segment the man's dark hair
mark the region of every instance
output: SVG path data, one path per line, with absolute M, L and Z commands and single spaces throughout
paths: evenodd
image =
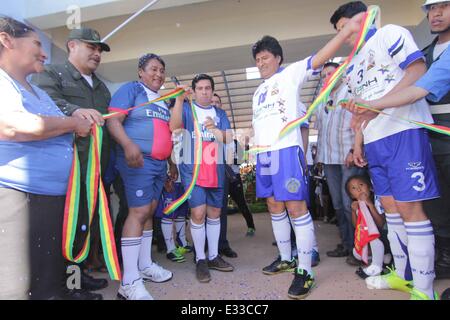
M 348 18 L 350 19 L 356 15 L 362 12 L 366 12 L 367 10 L 367 5 L 366 5 L 361 1 L 352 1 L 341 6 L 336 10 L 330 19 L 330 22 L 334 27 L 336 30 L 338 21 L 342 18 Z
M 221 99 L 221 97 L 216 93 L 212 94 L 218 98 L 220 102 L 222 102 Z
M 165 69 L 166 66 L 164 61 L 159 55 L 152 53 L 147 53 L 139 58 L 138 65 L 138 69 L 143 70 L 145 70 L 146 67 L 149 62 L 150 61 L 154 59 L 161 63 Z
M 25 37 L 30 33 L 35 31 L 34 29 L 25 24 L 10 17 L 6 16 L 0 16 L 0 32 L 4 32 L 6 33 L 13 38 L 21 38 Z M 0 43 L 0 53 L 3 48 L 3 47 Z
M 323 67 L 323 69 L 327 68 L 328 67 L 333 67 L 337 69 L 338 67 L 339 69 L 340 64 L 339 64 L 335 62 L 326 62 Z
M 194 90 L 195 92 L 196 85 L 199 81 L 204 80 L 209 80 L 211 84 L 212 89 L 213 91 L 215 90 L 215 86 L 214 81 L 212 77 L 206 74 L 197 74 L 192 81 L 192 90 Z
M 281 58 L 280 65 L 282 64 L 284 59 L 283 52 L 282 48 L 278 41 L 278 40 L 273 37 L 267 35 L 253 45 L 252 50 L 253 58 L 256 59 L 256 55 L 261 52 L 263 51 L 267 51 L 273 54 L 275 57 L 280 56 Z

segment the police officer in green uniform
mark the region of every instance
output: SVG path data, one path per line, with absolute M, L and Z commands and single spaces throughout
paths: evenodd
M 68 58 L 64 64 L 58 65 L 47 65 L 44 72 L 35 75 L 31 81 L 47 92 L 61 110 L 68 116 L 76 116 L 87 119 L 103 126 L 104 122 L 102 115 L 106 113 L 110 102 L 111 96 L 107 86 L 94 74 L 101 61 L 102 51 L 110 52 L 110 47 L 102 42 L 98 32 L 90 28 L 72 29 L 67 42 Z M 86 290 L 98 290 L 107 286 L 107 279 L 95 279 L 82 272 L 81 284 L 82 290 L 72 290 L 70 293 L 74 299 L 100 299 L 102 295 L 90 293 Z M 76 139 L 81 168 L 82 190 L 85 185 L 89 146 L 89 137 Z M 80 192 L 80 209 L 77 240 L 84 241 L 88 219 L 87 204 L 85 192 Z M 91 250 L 87 263 L 99 262 L 98 254 L 99 234 L 98 220 L 94 219 L 91 231 Z M 103 130 L 103 144 L 101 156 L 102 172 L 106 171 L 110 150 L 110 141 L 108 130 Z M 81 249 L 81 243 L 75 243 L 75 250 Z
M 425 210 L 428 214 L 432 222 L 435 231 L 436 247 L 436 253 L 437 259 L 435 265 L 436 279 L 450 278 L 450 137 L 442 134 L 430 132 L 429 134 L 438 173 L 439 182 L 441 191 L 441 197 L 437 199 L 424 202 Z M 428 19 L 432 34 L 438 34 L 431 45 L 423 50 L 428 68 L 437 61 L 450 44 L 450 1 L 440 0 L 427 0 L 423 6 Z M 450 127 L 450 91 L 446 96 L 438 102 L 428 101 L 430 105 L 433 118 L 436 124 L 448 127 Z

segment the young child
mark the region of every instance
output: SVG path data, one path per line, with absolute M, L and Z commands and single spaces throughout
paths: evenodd
M 346 189 L 347 193 L 352 200 L 352 221 L 355 228 L 355 247 L 352 252 L 356 259 L 364 261 L 367 265 L 367 254 L 365 258 L 363 252 L 368 243 L 370 246 L 372 257 L 371 264 L 364 268 L 359 268 L 356 272 L 360 277 L 364 279 L 370 276 L 380 275 L 383 269 L 384 253 L 384 244 L 380 239 L 385 222 L 384 214 L 377 209 L 375 202 L 372 186 L 369 180 L 366 176 L 358 175 L 354 175 L 347 180 L 346 185 Z M 361 217 L 358 215 L 363 215 L 368 230 L 366 239 L 358 236 L 359 231 L 366 231 L 360 228 L 364 228 L 360 222 Z M 364 214 L 363 209 L 368 214 Z
M 161 219 L 161 227 L 167 249 L 167 253 L 166 257 L 171 261 L 180 263 L 185 261 L 184 253 L 192 252 L 192 247 L 187 243 L 185 231 L 186 218 L 188 211 L 187 203 L 182 204 L 181 206 L 169 215 L 164 215 L 163 210 L 170 204 L 181 196 L 184 192 L 183 185 L 179 182 L 175 182 L 168 176 L 165 182 L 163 190 L 156 210 L 155 217 Z M 175 239 L 173 229 L 174 223 L 176 228 L 176 237 Z M 180 245 L 176 245 L 175 241 L 180 242 Z

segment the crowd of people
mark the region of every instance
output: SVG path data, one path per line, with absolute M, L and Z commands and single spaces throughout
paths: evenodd
M 166 78 L 166 64 L 162 57 L 153 53 L 144 54 L 137 61 L 138 80 L 125 83 L 112 95 L 95 73 L 109 47 L 95 30 L 86 28 L 72 30 L 67 40 L 68 61 L 60 65 L 44 65 L 46 56 L 36 30 L 9 17 L 0 17 L 0 92 L 4 100 L 0 113 L 0 253 L 0 299 L 102 299 L 101 294 L 91 292 L 107 287 L 107 279 L 93 279 L 89 271 L 107 271 L 101 255 L 99 223 L 95 219 L 90 228 L 86 187 L 90 132 L 93 125 L 103 127 L 101 170 L 105 184 L 113 187 L 120 200 L 119 214 L 115 224 L 115 236 L 123 272 L 117 298 L 128 300 L 153 300 L 143 282 L 167 282 L 174 275 L 151 258 L 154 233 L 160 227 L 168 259 L 178 263 L 185 262 L 185 253 L 194 252 L 197 280 L 202 283 L 211 281 L 210 269 L 231 273 L 236 268 L 222 257 L 237 258 L 227 239 L 228 194 L 236 202 L 247 223 L 247 236 L 254 236 L 256 227 L 245 199 L 239 169 L 241 151 L 253 146 L 256 160 L 256 196 L 266 200 L 279 257 L 261 269 L 266 276 L 293 271 L 293 280 L 286 294 L 293 299 L 305 299 L 317 284 L 313 268 L 320 260 L 311 209 L 311 164 L 306 159 L 308 123 L 279 139 L 277 134 L 290 122 L 307 113 L 299 94 L 310 75 L 321 74 L 324 84 L 340 66 L 332 60 L 343 45 L 354 47 L 367 6 L 362 1 L 352 1 L 337 8 L 330 20 L 337 34 L 315 54 L 283 68 L 283 50 L 277 39 L 266 35 L 253 45 L 251 52 L 263 81 L 252 96 L 253 128 L 251 136 L 241 137 L 232 129 L 211 75 L 201 73 L 193 78 L 190 87 L 177 85 L 185 91 L 173 101 L 148 102 L 161 97 L 160 92 Z M 422 52 L 407 29 L 396 25 L 371 26 L 361 49 L 351 62 L 343 78 L 316 112 L 318 136 L 314 162 L 322 167 L 335 213 L 341 241 L 335 249 L 326 253 L 330 257 L 347 257 L 347 264 L 359 266 L 356 271 L 370 289 L 393 289 L 409 293 L 412 299 L 429 300 L 440 299 L 433 286 L 434 278 L 450 278 L 450 141 L 447 135 L 432 133 L 400 118 L 450 127 L 450 78 L 449 73 L 450 1 L 428 0 L 422 5 L 436 40 Z M 81 287 L 68 288 L 66 268 L 75 264 L 65 260 L 61 251 L 64 207 L 75 143 L 80 161 L 81 188 L 75 252 L 80 250 L 88 233 L 92 234 L 89 255 L 81 265 Z M 168 216 L 162 211 L 191 188 L 189 199 Z M 201 137 L 201 159 L 196 159 L 198 133 Z M 193 245 L 185 238 L 188 224 Z M 105 121 L 103 115 L 113 111 L 117 113 Z M 364 109 L 360 105 L 366 105 L 382 113 Z M 441 296 L 448 299 L 448 290 Z

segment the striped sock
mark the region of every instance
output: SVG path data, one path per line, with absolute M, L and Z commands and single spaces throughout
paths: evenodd
M 206 238 L 205 225 L 204 223 L 199 224 L 195 224 L 191 218 L 190 223 L 191 227 L 190 225 L 191 234 L 194 244 L 196 256 L 196 261 L 202 260 L 206 259 L 205 250 L 205 242 Z
M 413 277 L 414 287 L 426 294 L 432 299 L 434 299 L 433 287 L 433 283 L 435 276 L 434 266 L 435 248 L 435 241 L 432 224 L 429 219 L 424 221 L 416 222 L 405 222 L 405 226 L 408 239 L 408 249 Z
M 412 275 L 409 256 L 408 253 L 408 238 L 406 232 L 403 219 L 401 218 L 400 214 L 396 213 L 392 213 L 390 214 L 386 213 L 386 220 L 388 228 L 388 238 L 390 245 L 391 250 L 394 260 L 395 268 L 398 275 L 404 279 L 409 281 L 412 280 Z
M 184 217 L 178 217 L 174 220 L 176 229 L 177 236 L 180 241 L 181 241 L 181 245 L 184 247 L 188 245 L 186 237 L 186 217 L 182 216 Z
M 208 256 L 209 260 L 212 260 L 217 257 L 218 253 L 218 245 L 220 233 L 220 218 L 214 219 L 207 218 L 207 226 L 206 230 L 208 245 Z
M 139 261 L 138 265 L 140 270 L 144 270 L 144 269 L 149 267 L 152 265 L 151 248 L 153 234 L 153 230 L 144 230 L 143 233 L 142 238 L 142 242 L 139 254 Z
M 161 221 L 161 228 L 164 238 L 167 249 L 167 253 L 171 252 L 176 249 L 173 234 L 173 220 L 164 218 Z
M 302 269 L 308 272 L 308 274 L 312 275 L 312 269 L 311 265 L 313 244 L 315 238 L 314 231 L 314 227 L 313 222 L 311 216 L 308 211 L 308 213 L 300 217 L 296 218 L 292 218 L 292 222 L 294 226 L 295 235 L 298 254 L 298 269 Z
M 271 218 L 273 231 L 274 235 L 279 251 L 282 261 L 289 261 L 292 259 L 291 252 L 290 234 L 291 230 L 290 220 L 286 211 L 285 211 L 280 214 L 275 214 L 271 213 Z
M 130 284 L 134 281 L 140 278 L 138 267 L 138 261 L 142 238 L 140 236 L 136 238 L 121 238 L 121 247 L 123 262 L 123 274 L 122 285 Z

